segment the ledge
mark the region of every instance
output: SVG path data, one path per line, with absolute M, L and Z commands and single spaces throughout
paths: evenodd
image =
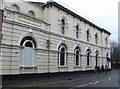
M 68 68 L 68 66 L 58 66 L 58 68 Z
M 92 66 L 86 66 L 86 68 L 92 68 Z
M 82 66 L 74 66 L 74 68 L 82 68 Z
M 39 68 L 35 66 L 36 67 L 18 67 L 21 69 L 28 69 L 35 68 Z

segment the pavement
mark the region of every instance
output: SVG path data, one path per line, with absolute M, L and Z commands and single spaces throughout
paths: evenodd
M 113 70 L 108 73 L 86 73 L 71 75 L 68 76 L 68 75 L 56 77 L 43 78 L 37 79 L 27 79 L 21 80 L 5 81 L 3 83 L 3 88 L 10 87 L 8 88 L 17 87 L 23 88 L 28 87 L 67 87 L 65 88 L 69 87 L 69 89 L 77 89 L 83 87 L 110 87 L 114 88 L 119 87 L 120 84 L 119 79 L 120 79 L 118 70 Z

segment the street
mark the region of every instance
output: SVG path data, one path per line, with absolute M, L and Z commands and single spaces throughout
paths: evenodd
M 81 87 L 117 87 L 119 86 L 118 81 L 119 76 L 117 75 L 119 75 L 118 70 L 113 70 L 108 73 L 97 73 L 99 74 L 95 73 L 85 74 L 77 76 L 72 76 L 65 78 L 63 77 L 62 79 L 62 75 L 60 78 L 44 79 L 43 81 L 41 80 L 32 81 L 32 83 L 28 82 L 30 83 L 25 83 L 24 81 L 24 84 L 18 84 L 16 83 L 5 86 L 6 87 L 70 87 L 70 89 L 75 89 Z

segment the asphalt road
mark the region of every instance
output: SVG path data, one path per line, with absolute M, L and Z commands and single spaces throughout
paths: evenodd
M 119 79 L 119 74 L 118 70 L 113 70 L 108 73 L 103 73 L 95 74 L 95 73 L 82 75 L 78 76 L 71 76 L 71 78 L 67 77 L 69 78 L 57 78 L 46 80 L 48 79 L 41 81 L 43 80 L 32 81 L 32 83 L 26 83 L 28 82 L 21 84 L 16 84 L 18 83 L 11 85 L 13 84 L 9 85 L 8 86 L 8 87 L 12 86 L 23 87 L 70 87 L 70 89 L 76 89 L 82 87 L 119 87 L 120 84 Z
M 54 82 L 46 83 L 35 85 L 37 87 L 71 87 L 71 89 L 73 89 L 79 87 L 118 87 L 118 80 L 119 76 L 118 78 L 118 72 L 114 70 L 114 71 L 109 72 L 111 73 L 102 74 L 98 74 L 91 76 L 82 78 L 81 76 L 81 78 L 77 78 L 72 80 L 67 80 Z

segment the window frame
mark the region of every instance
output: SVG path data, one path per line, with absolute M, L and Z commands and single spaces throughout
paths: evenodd
M 66 25 L 65 26 L 65 22 L 66 24 L 65 19 L 61 19 L 61 34 L 63 34 L 64 36 L 65 32 L 65 27 Z
M 108 37 L 105 37 L 105 44 L 107 47 L 108 43 Z
M 67 50 L 66 45 L 62 45 L 64 44 L 60 45 L 59 49 L 58 50 L 58 66 L 60 67 L 67 66 Z M 64 48 L 65 51 L 64 54 L 65 52 L 64 57 L 64 65 L 61 65 L 61 49 Z
M 81 57 L 80 53 L 80 49 L 81 48 L 77 47 L 75 49 L 75 66 L 80 66 L 80 61 Z M 76 56 L 78 56 L 78 59 L 77 58 L 76 60 Z M 77 65 L 77 60 L 78 60 L 78 64 Z M 78 55 L 77 53 L 78 50 Z
M 91 57 L 91 55 L 90 57 L 91 53 L 90 49 L 87 49 L 86 54 L 87 52 L 86 58 L 87 56 L 87 66 L 90 66 L 91 65 L 90 61 Z
M 96 51 L 95 54 L 96 66 L 98 66 L 98 51 Z
M 91 31 L 87 30 L 87 42 L 91 41 L 90 40 L 90 32 Z
M 79 27 L 80 26 L 76 25 L 76 38 L 79 39 Z
M 29 67 L 30 69 L 31 67 L 37 67 L 37 63 L 36 63 L 36 54 L 35 53 L 36 53 L 35 47 L 36 48 L 36 43 L 35 43 L 36 42 L 34 38 L 29 36 L 26 36 L 21 40 L 20 45 L 21 46 L 21 60 L 20 60 L 20 67 L 23 67 L 26 68 Z M 25 63 L 27 61 L 24 58 L 25 57 L 25 50 L 27 50 L 27 49 L 31 49 L 31 52 L 34 52 L 32 53 L 32 60 L 30 61 L 30 64 L 27 64 Z M 29 42 L 33 45 L 30 47 L 30 46 L 26 46 L 26 43 Z M 30 65 L 30 64 L 32 64 Z M 29 66 L 28 65 L 29 65 Z
M 31 11 L 28 11 L 27 15 L 30 17 L 35 17 L 35 15 L 34 11 L 30 10 Z
M 95 37 L 95 44 L 98 44 L 98 34 L 96 32 Z
M 19 12 L 20 10 L 19 6 L 17 4 L 13 4 L 12 6 L 11 4 L 11 10 L 14 11 Z

